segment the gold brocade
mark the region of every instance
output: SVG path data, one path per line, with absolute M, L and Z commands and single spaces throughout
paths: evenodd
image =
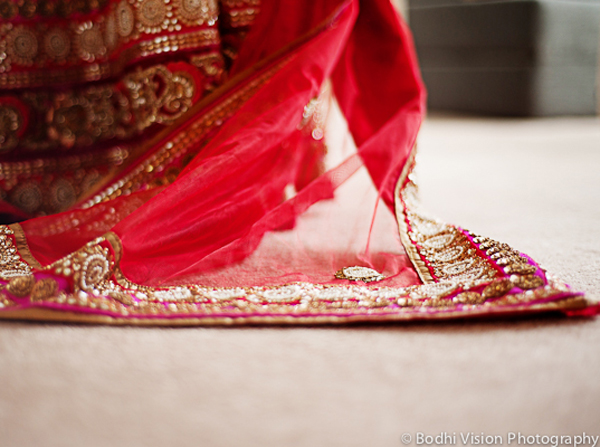
M 147 139 L 185 114 L 194 103 L 220 85 L 226 77 L 220 30 L 217 25 L 221 14 L 227 22 L 250 7 L 253 18 L 258 11 L 259 0 L 222 5 L 215 0 L 135 0 L 57 2 L 0 2 L 0 16 L 7 20 L 0 24 L 0 155 L 0 199 L 10 203 L 31 217 L 65 211 L 79 205 L 92 194 L 113 196 L 135 191 L 140 187 L 150 187 L 172 182 L 184 163 L 179 159 L 161 175 L 150 172 L 135 176 L 147 180 L 146 184 L 128 184 L 117 175 L 145 155 L 135 139 Z M 171 157 L 160 158 L 147 165 L 162 171 L 162 162 L 173 162 Z M 166 63 L 131 65 L 155 56 L 161 57 Z M 189 145 L 173 140 L 172 144 L 181 156 Z M 246 29 L 226 33 L 241 43 Z M 42 90 L 32 88 L 42 85 L 47 88 Z M 251 26 L 252 17 L 243 26 Z M 110 78 L 109 82 L 98 82 Z
M 66 11 L 59 15 L 70 19 L 62 23 L 50 14 L 42 13 L 38 20 L 28 20 L 17 26 L 10 22 L 0 24 L 0 87 L 20 88 L 58 83 L 95 81 L 120 73 L 123 66 L 136 58 L 220 44 L 220 38 L 216 27 L 219 11 L 215 0 L 175 0 L 124 0 L 110 3 L 104 0 L 105 5 L 102 9 L 81 7 L 82 2 L 64 2 L 80 4 L 75 6 L 76 10 Z M 74 13 L 80 13 L 74 19 L 68 15 Z M 0 15 L 4 10 L 0 1 Z M 11 16 L 4 7 L 5 16 Z

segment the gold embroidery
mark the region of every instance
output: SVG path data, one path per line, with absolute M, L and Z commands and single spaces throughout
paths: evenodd
M 10 231 L 12 231 L 15 246 L 14 247 L 25 263 L 31 267 L 36 268 L 42 268 L 41 264 L 33 257 L 30 250 L 23 230 L 20 224 L 14 223 L 8 227 Z
M 18 276 L 11 279 L 6 288 L 7 291 L 13 295 L 20 298 L 29 295 L 31 292 L 35 283 L 35 280 L 33 276 Z
M 146 56 L 198 48 L 220 44 L 220 39 L 218 31 L 214 29 L 204 29 L 187 33 L 164 36 L 152 40 L 139 43 L 140 55 L 144 57 Z M 193 55 L 190 59 L 194 59 Z
M 196 55 L 191 57 L 190 62 L 196 67 L 201 69 L 204 75 L 208 77 L 213 77 L 217 80 L 223 77 L 224 71 L 224 61 L 222 55 L 218 52 L 207 53 L 209 54 L 200 55 Z
M 132 104 L 132 108 L 136 118 L 136 125 L 139 129 L 143 129 L 154 123 L 169 124 L 186 112 L 191 104 L 196 87 L 193 79 L 188 73 L 181 71 L 172 73 L 164 65 L 159 65 L 132 73 L 125 78 L 124 82 L 129 91 Z
M 7 42 L 6 46 L 7 52 L 12 61 L 20 65 L 28 66 L 32 65 L 38 51 L 38 43 L 36 35 L 31 30 L 24 26 L 18 26 L 8 33 L 6 38 Z
M 22 183 L 16 186 L 11 192 L 9 202 L 27 213 L 33 213 L 39 209 L 43 202 L 42 193 L 38 185 L 32 182 L 28 182 L 26 183 Z
M 130 36 L 134 29 L 135 24 L 135 20 L 134 13 L 132 6 L 125 0 L 121 0 L 121 2 L 117 5 L 115 13 L 117 31 L 120 36 L 124 38 Z
M 59 288 L 58 284 L 55 279 L 49 278 L 45 278 L 36 282 L 33 287 L 31 291 L 30 296 L 31 301 L 39 301 L 43 300 L 57 296 L 58 288 Z
M 37 303 L 52 303 L 69 306 L 72 311 L 81 308 L 109 313 L 112 317 L 104 322 L 116 322 L 121 315 L 136 319 L 151 316 L 177 316 L 178 320 L 169 320 L 174 324 L 192 321 L 196 324 L 232 321 L 244 322 L 250 320 L 269 322 L 299 322 L 309 318 L 314 322 L 340 322 L 353 320 L 447 318 L 498 313 L 519 311 L 535 311 L 582 307 L 586 303 L 575 296 L 566 301 L 560 298 L 570 290 L 550 277 L 548 285 L 531 290 L 504 295 L 498 299 L 485 298 L 485 293 L 466 291 L 451 297 L 460 287 L 453 283 L 439 283 L 399 288 L 346 285 L 340 286 L 298 283 L 267 287 L 237 287 L 223 288 L 194 285 L 154 288 L 135 284 L 125 278 L 119 268 L 122 249 L 118 237 L 111 232 L 95 240 L 78 251 L 39 271 L 45 274 L 53 274 L 73 280 L 73 292 L 59 291 L 57 279 L 45 277 L 31 285 L 31 275 L 13 279 L 7 288 L 7 292 L 19 297 L 27 295 L 29 288 L 31 301 Z M 5 307 L 13 304 L 7 296 L 0 300 Z M 497 291 L 503 280 L 497 280 L 492 283 Z M 160 324 L 159 320 L 147 320 L 147 324 Z M 9 227 L 0 227 L 0 231 L 11 233 Z M 539 302 L 553 298 L 554 302 Z M 0 313 L 0 318 L 12 314 Z M 186 315 L 192 316 L 193 320 L 186 319 Z M 85 320 L 83 313 L 78 319 Z M 33 315 L 25 312 L 24 317 Z
M 104 40 L 106 45 L 109 50 L 113 50 L 117 47 L 119 38 L 118 35 L 116 20 L 114 13 L 109 13 L 108 17 L 107 15 L 104 31 Z
M 486 299 L 478 292 L 463 292 L 454 297 L 453 301 L 456 303 L 471 305 L 479 305 L 485 302 Z
M 16 26 L 11 23 L 0 24 L 0 87 L 21 88 L 43 85 L 95 81 L 120 74 L 129 61 L 155 54 L 220 44 L 220 36 L 215 25 L 218 13 L 215 0 L 179 0 L 175 6 L 176 12 L 172 11 L 174 2 L 162 0 L 124 0 L 108 7 L 98 15 L 86 16 L 92 11 L 66 1 L 58 6 L 67 14 L 66 8 L 71 8 L 75 12 L 81 12 L 85 15 L 74 20 L 69 29 L 53 28 L 45 19 L 39 22 L 29 22 Z M 12 73 L 12 63 L 31 68 Z M 75 65 L 64 69 L 56 66 L 69 61 Z M 118 44 L 133 40 L 132 44 L 126 47 Z M 53 15 L 55 11 L 44 11 L 43 15 Z M 46 57 L 36 57 L 40 52 L 39 46 Z M 208 28 L 198 29 L 204 23 L 208 24 Z M 44 8 L 55 2 L 44 2 Z M 106 60 L 108 55 L 113 57 L 110 61 Z M 41 40 L 38 44 L 38 33 Z
M 216 0 L 175 0 L 176 11 L 179 19 L 184 23 L 188 25 L 201 25 L 207 22 L 210 24 L 214 23 L 217 19 L 218 11 Z
M 21 257 L 13 241 L 14 236 L 14 232 L 9 226 L 0 226 L 0 278 L 5 279 L 16 277 L 31 275 L 31 268 Z
M 84 61 L 93 62 L 98 58 L 107 55 L 107 49 L 104 44 L 102 34 L 99 25 L 89 21 L 77 25 L 75 32 L 76 38 L 76 47 L 79 55 Z
M 483 298 L 487 299 L 492 298 L 498 297 L 504 295 L 510 291 L 514 287 L 509 279 L 503 278 L 505 279 L 500 279 L 493 281 L 490 285 L 486 286 L 482 293 Z
M 338 279 L 344 279 L 352 281 L 361 281 L 366 283 L 380 281 L 386 278 L 381 274 L 375 270 L 370 268 L 358 266 L 354 266 L 352 267 L 347 267 L 343 268 L 335 273 L 335 277 Z
M 81 253 L 77 253 L 72 259 L 74 278 L 79 289 L 86 292 L 98 292 L 97 287 L 102 287 L 111 275 L 111 265 L 108 259 L 108 249 L 100 247 L 96 245 Z M 68 264 L 63 263 L 63 271 L 68 277 L 69 269 Z
M 114 138 L 127 138 L 155 123 L 168 124 L 183 114 L 189 107 L 198 87 L 190 75 L 183 71 L 171 72 L 163 65 L 157 65 L 128 75 L 124 79 L 126 92 L 118 85 L 107 85 L 93 86 L 80 90 L 54 93 L 42 92 L 26 92 L 21 95 L 22 105 L 37 119 L 32 119 L 24 136 L 19 138 L 24 132 L 21 112 L 10 103 L 0 103 L 0 149 L 7 151 L 19 145 L 21 149 L 41 151 L 59 147 L 63 149 L 78 146 L 88 146 L 99 141 Z
M 157 176 L 158 167 L 162 168 L 165 173 L 172 164 L 178 163 L 175 167 L 176 171 L 182 168 L 185 156 L 192 148 L 199 150 L 206 135 L 211 131 L 220 126 L 260 88 L 263 84 L 269 80 L 276 70 L 280 69 L 288 61 L 285 60 L 250 82 L 244 87 L 236 91 L 223 101 L 201 115 L 201 117 L 194 120 L 189 127 L 172 136 L 169 142 L 160 147 L 154 154 L 148 154 L 146 159 L 140 162 L 136 168 L 118 180 L 111 183 L 83 204 L 81 208 L 87 208 L 104 201 L 110 200 L 121 195 L 128 195 L 153 181 Z M 174 179 L 164 178 L 167 183 Z M 156 186 L 166 183 L 157 183 Z
M 457 282 L 488 281 L 496 277 L 498 273 L 488 259 L 479 255 L 474 245 L 464 233 L 455 227 L 434 219 L 426 217 L 418 209 L 418 203 L 416 197 L 416 187 L 410 179 L 398 197 L 401 208 L 401 217 L 406 224 L 400 231 L 404 233 L 403 241 L 416 249 L 415 254 L 425 261 L 426 265 L 420 267 L 429 269 L 430 278 L 438 280 L 448 280 Z
M 516 287 L 523 289 L 534 289 L 543 286 L 544 282 L 539 276 L 533 275 L 520 276 L 518 275 L 512 275 L 510 279 Z
M 71 45 L 69 36 L 66 32 L 59 28 L 54 28 L 47 32 L 44 38 L 44 48 L 47 55 L 56 62 L 65 62 L 70 52 Z
M 137 12 L 138 23 L 140 30 L 147 33 L 157 33 L 168 27 L 169 21 L 167 20 L 167 13 L 171 13 L 171 6 L 163 0 L 138 0 Z

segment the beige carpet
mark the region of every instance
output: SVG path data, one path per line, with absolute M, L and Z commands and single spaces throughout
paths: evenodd
M 0 322 L 0 446 L 344 446 L 401 446 L 402 433 L 470 432 L 503 435 L 510 431 L 526 434 L 600 434 L 600 320 L 534 319 L 484 322 L 311 328 L 149 329 L 15 323 Z M 444 219 L 504 241 L 528 253 L 550 270 L 593 297 L 600 298 L 600 122 L 596 119 L 501 120 L 435 116 L 428 120 L 421 134 L 419 169 L 422 196 L 429 209 Z

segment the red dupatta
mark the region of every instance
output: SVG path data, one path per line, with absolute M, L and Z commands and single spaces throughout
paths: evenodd
M 307 2 L 262 1 L 259 17 L 244 43 L 227 82 L 137 149 L 144 155 L 80 204 L 81 208 L 3 228 L 4 270 L 0 276 L 6 285 L 0 317 L 89 321 L 126 324 L 201 324 L 257 322 L 304 323 L 444 318 L 563 310 L 568 313 L 588 308 L 590 303 L 558 281 L 549 278 L 533 260 L 506 245 L 424 216 L 419 210 L 411 177 L 416 136 L 424 113 L 424 93 L 409 33 L 388 1 L 326 0 Z M 331 197 L 364 166 L 377 193 L 394 216 L 398 236 L 386 241 L 387 248 L 366 252 L 347 243 L 343 248 L 325 243 L 319 256 L 302 241 L 307 233 L 303 215 L 319 201 L 321 213 L 335 204 Z M 357 150 L 328 170 L 307 182 L 305 166 L 318 157 L 299 126 L 307 103 L 317 96 L 328 78 Z M 174 180 L 143 184 L 142 176 L 155 171 L 165 180 L 170 165 L 187 157 L 185 167 Z M 378 215 L 389 211 L 380 209 L 365 233 L 377 235 Z M 289 185 L 296 185 L 297 190 L 289 197 Z M 126 190 L 128 184 L 137 185 L 137 190 Z

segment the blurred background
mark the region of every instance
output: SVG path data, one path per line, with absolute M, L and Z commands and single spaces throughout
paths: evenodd
M 448 110 L 500 116 L 538 116 L 597 115 L 600 111 L 599 51 L 600 35 L 600 0 L 396 0 L 397 5 L 409 22 L 412 29 L 424 80 L 428 89 L 430 110 Z

